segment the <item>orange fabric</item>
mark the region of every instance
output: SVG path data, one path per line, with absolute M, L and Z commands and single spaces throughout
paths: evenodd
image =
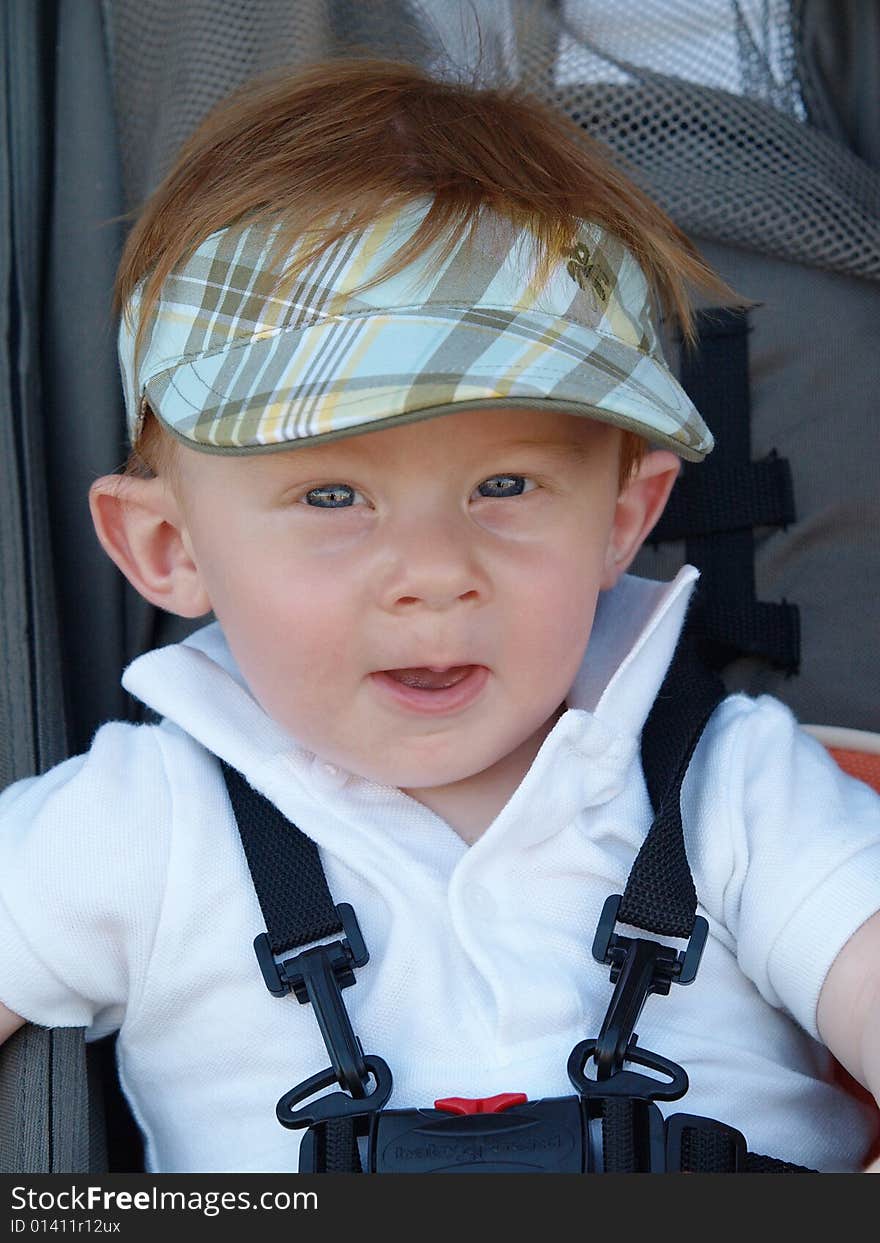
M 872 1103 L 874 1099 L 870 1092 L 865 1088 L 838 1063 L 834 1061 L 833 1079 L 854 1097 L 866 1103 Z M 866 1165 L 880 1157 L 880 1108 L 877 1112 L 874 1138 L 865 1158 Z
M 876 791 L 880 794 L 880 754 L 870 753 L 847 749 L 829 747 L 828 750 L 843 771 L 871 786 Z
M 880 754 L 870 753 L 840 748 L 829 747 L 828 751 L 843 771 L 871 786 L 880 794 Z M 860 1084 L 839 1064 L 835 1062 L 835 1077 L 848 1091 L 861 1100 L 869 1101 L 873 1099 L 870 1093 Z M 866 1164 L 880 1157 L 880 1112 L 878 1112 L 876 1137 L 866 1158 Z

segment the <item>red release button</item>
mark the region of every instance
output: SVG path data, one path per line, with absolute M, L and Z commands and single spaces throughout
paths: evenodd
M 454 1097 L 435 1100 L 434 1107 L 439 1110 L 460 1115 L 498 1113 L 517 1105 L 527 1103 L 527 1095 L 522 1093 L 502 1093 L 488 1098 L 466 1098 Z

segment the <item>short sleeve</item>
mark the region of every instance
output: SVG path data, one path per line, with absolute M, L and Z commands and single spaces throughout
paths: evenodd
M 845 775 L 821 745 L 802 729 L 790 711 L 775 698 L 734 696 L 720 708 L 702 755 L 701 840 L 695 844 L 707 893 L 713 894 L 715 914 L 732 934 L 739 965 L 769 1003 L 787 1012 L 817 1040 L 816 1011 L 822 984 L 838 953 L 858 928 L 880 908 L 880 798 L 871 788 Z
M 0 794 L 0 1001 L 32 1023 L 48 1026 L 86 1026 L 92 1039 L 117 1029 L 142 988 L 156 931 L 166 879 L 170 836 L 170 802 L 157 727 L 112 723 L 100 728 L 88 753 L 65 761 L 44 775 L 19 781 Z

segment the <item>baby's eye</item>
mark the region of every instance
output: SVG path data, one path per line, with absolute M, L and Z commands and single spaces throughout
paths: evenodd
M 355 489 L 345 483 L 334 483 L 318 486 L 308 491 L 303 498 L 306 504 L 319 508 L 348 507 L 354 504 L 354 499 L 360 495 Z
M 502 498 L 518 496 L 527 490 L 531 490 L 536 486 L 533 481 L 522 476 L 505 474 L 500 474 L 491 477 L 480 484 L 476 490 L 481 496 L 489 498 Z

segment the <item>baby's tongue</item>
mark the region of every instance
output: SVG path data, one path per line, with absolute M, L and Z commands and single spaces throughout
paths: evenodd
M 456 684 L 462 680 L 470 670 L 471 666 L 449 668 L 441 672 L 431 670 L 423 667 L 388 670 L 388 675 L 401 683 L 414 688 L 425 689 L 438 689 L 447 688 Z

